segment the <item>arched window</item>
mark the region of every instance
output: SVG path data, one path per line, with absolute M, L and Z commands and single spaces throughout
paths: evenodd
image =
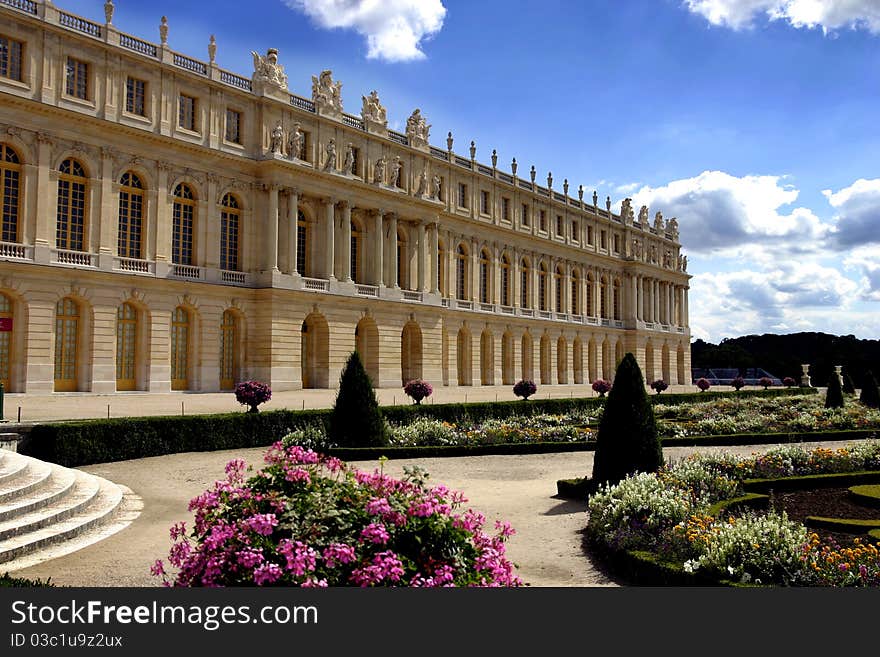
M 490 266 L 491 260 L 490 256 L 486 250 L 480 251 L 480 268 L 479 272 L 480 282 L 480 302 L 488 304 L 491 298 L 491 283 Z
M 234 388 L 238 378 L 239 360 L 238 356 L 239 346 L 239 333 L 235 314 L 227 309 L 222 316 L 220 331 L 220 390 L 230 390 Z
M 181 183 L 176 186 L 174 190 L 172 240 L 172 262 L 176 264 L 193 265 L 193 242 L 195 207 L 195 197 L 192 190 L 188 185 Z
M 457 265 L 456 298 L 462 300 L 467 300 L 467 265 L 468 255 L 464 245 L 459 245 L 457 253 Z
M 520 300 L 520 304 L 521 308 L 531 308 L 529 301 L 531 284 L 530 286 L 531 273 L 528 261 L 524 258 L 521 262 Z
M 142 183 L 138 176 L 131 172 L 125 172 L 120 179 L 117 249 L 119 257 L 138 259 L 142 258 L 143 223 L 144 209 L 144 191 Z
M 351 233 L 350 246 L 351 250 L 350 255 L 350 274 L 353 281 L 358 282 L 361 280 L 360 267 L 360 257 L 362 240 L 364 235 L 356 223 L 353 220 L 350 225 L 351 229 Z
M 0 382 L 6 391 L 11 391 L 11 379 L 13 350 L 12 347 L 12 331 L 4 331 L 0 333 Z M 13 311 L 13 307 L 11 299 L 4 294 L 0 292 L 0 319 L 4 319 L 13 322 L 13 330 L 15 329 Z
M 500 277 L 501 275 L 500 288 L 501 297 L 500 301 L 502 306 L 510 306 L 510 262 L 508 256 L 502 255 Z
M 67 392 L 78 390 L 78 367 L 80 332 L 80 312 L 78 304 L 71 297 L 66 297 L 57 301 L 56 308 L 54 377 L 54 391 Z
M 62 162 L 59 171 L 57 194 L 56 247 L 64 250 L 83 251 L 85 242 L 85 230 L 87 199 L 87 178 L 83 166 L 76 160 L 69 158 Z
M 557 267 L 554 275 L 555 283 L 555 309 L 557 313 L 564 313 L 564 307 L 563 274 L 561 268 Z
M 571 313 L 575 315 L 580 315 L 580 280 L 577 271 L 573 271 L 570 284 L 571 292 Z
M 539 310 L 543 311 L 547 311 L 547 298 L 548 272 L 545 264 L 541 263 L 539 271 L 539 291 Z
M 171 384 L 172 390 L 185 390 L 189 388 L 189 360 L 191 327 L 190 314 L 185 308 L 178 306 L 174 311 L 172 316 L 171 349 Z
M 226 193 L 221 200 L 221 224 L 220 247 L 220 269 L 230 271 L 240 271 L 239 252 L 239 236 L 241 213 L 239 202 L 233 195 Z
M 615 280 L 612 290 L 612 315 L 613 319 L 618 320 L 620 319 L 620 291 L 621 289 L 619 281 Z
M 137 337 L 137 328 L 138 314 L 136 309 L 131 303 L 124 303 L 117 309 L 117 318 L 116 335 L 117 339 L 116 352 L 116 389 L 119 391 L 136 389 L 136 371 L 138 360 Z
M 308 237 L 307 224 L 304 213 L 300 210 L 297 211 L 297 241 L 296 245 L 297 255 L 297 271 L 301 276 L 305 276 L 308 270 L 307 266 L 307 253 L 308 255 L 307 241 Z
M 0 208 L 2 208 L 2 216 L 0 216 L 0 242 L 19 242 L 19 234 L 21 162 L 16 152 L 5 144 L 0 144 L 0 178 L 2 178 L 2 187 L 0 187 Z

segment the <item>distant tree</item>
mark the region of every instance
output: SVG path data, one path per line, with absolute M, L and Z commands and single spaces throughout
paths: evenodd
M 825 404 L 825 408 L 842 408 L 844 405 L 844 401 L 840 382 L 838 376 L 833 371 L 829 378 L 827 388 Z
M 330 443 L 342 446 L 382 446 L 388 443 L 388 430 L 380 410 L 374 389 L 357 351 L 353 351 L 340 374 L 340 385 L 329 422 L 328 436 Z
M 873 408 L 880 408 L 880 391 L 876 380 L 869 369 L 864 377 L 860 397 L 860 401 L 867 406 Z
M 591 483 L 594 487 L 603 483 L 616 483 L 634 472 L 656 472 L 663 464 L 662 450 L 656 426 L 653 407 L 648 397 L 641 371 L 632 353 L 627 353 L 617 368 L 613 386 L 608 395 L 598 431 Z

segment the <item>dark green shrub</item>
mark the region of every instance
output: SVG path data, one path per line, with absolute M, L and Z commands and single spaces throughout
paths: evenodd
M 340 384 L 333 410 L 330 419 L 328 437 L 331 443 L 344 447 L 369 446 L 380 446 L 388 444 L 388 430 L 379 407 L 377 398 L 370 379 L 364 368 L 358 352 L 354 351 L 350 356 L 340 376 Z
M 844 371 L 842 375 L 843 381 L 842 391 L 846 394 L 855 394 L 855 387 L 851 377 L 850 376 L 847 371 Z
M 45 580 L 14 577 L 7 572 L 5 572 L 0 577 L 0 587 L 18 588 L 33 587 L 54 587 L 55 585 L 51 583 L 51 577 Z
M 832 373 L 829 380 L 826 393 L 825 408 L 842 408 L 844 405 L 843 395 L 839 378 L 836 373 Z
M 592 480 L 594 486 L 607 482 L 616 483 L 634 472 L 655 472 L 663 463 L 662 449 L 657 430 L 652 406 L 646 391 L 643 376 L 633 353 L 627 353 L 618 367 L 612 388 L 608 395 L 598 432 Z
M 872 408 L 880 408 L 880 389 L 878 389 L 878 383 L 869 369 L 865 375 L 860 396 L 860 401 L 865 405 Z

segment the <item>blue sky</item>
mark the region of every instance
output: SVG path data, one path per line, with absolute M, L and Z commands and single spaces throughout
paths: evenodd
M 376 88 L 397 130 L 416 106 L 432 125 L 431 142 L 444 148 L 447 131 L 453 131 L 456 152 L 466 153 L 472 139 L 483 162 L 497 149 L 500 168 L 516 157 L 522 174 L 533 164 L 542 182 L 551 170 L 557 189 L 567 177 L 573 194 L 579 184 L 611 198 L 616 210 L 625 196 L 679 220 L 691 275 L 691 323 L 694 336 L 715 342 L 747 333 L 813 331 L 880 339 L 880 129 L 880 0 L 600 0 L 527 2 L 518 0 L 273 0 L 190 2 L 117 0 L 114 24 L 121 30 L 158 42 L 159 17 L 168 15 L 170 47 L 188 55 L 206 60 L 209 35 L 216 34 L 218 65 L 247 76 L 253 71 L 250 51 L 277 47 L 293 92 L 310 97 L 311 77 L 327 67 L 342 84 L 344 109 L 358 115 L 361 96 Z M 103 21 L 102 0 L 60 0 L 59 7 Z

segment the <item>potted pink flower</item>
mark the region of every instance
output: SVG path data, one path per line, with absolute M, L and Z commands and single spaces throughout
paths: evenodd
M 415 379 L 408 382 L 404 387 L 404 392 L 413 399 L 415 404 L 420 404 L 421 400 L 431 395 L 433 391 L 431 384 L 420 379 Z
M 592 385 L 592 389 L 599 394 L 600 397 L 604 397 L 606 393 L 610 391 L 612 386 L 611 382 L 601 378 L 594 381 Z
M 669 385 L 662 379 L 657 379 L 650 384 L 650 387 L 658 394 L 667 389 Z
M 704 392 L 712 386 L 706 378 L 699 378 L 694 384 L 699 388 L 701 392 Z
M 234 391 L 236 399 L 240 404 L 249 406 L 248 413 L 257 413 L 259 405 L 271 399 L 271 389 L 269 385 L 258 381 L 252 380 L 238 383 Z
M 537 387 L 533 381 L 524 379 L 519 381 L 514 385 L 513 390 L 514 394 L 524 400 L 528 400 L 528 398 L 536 393 Z

